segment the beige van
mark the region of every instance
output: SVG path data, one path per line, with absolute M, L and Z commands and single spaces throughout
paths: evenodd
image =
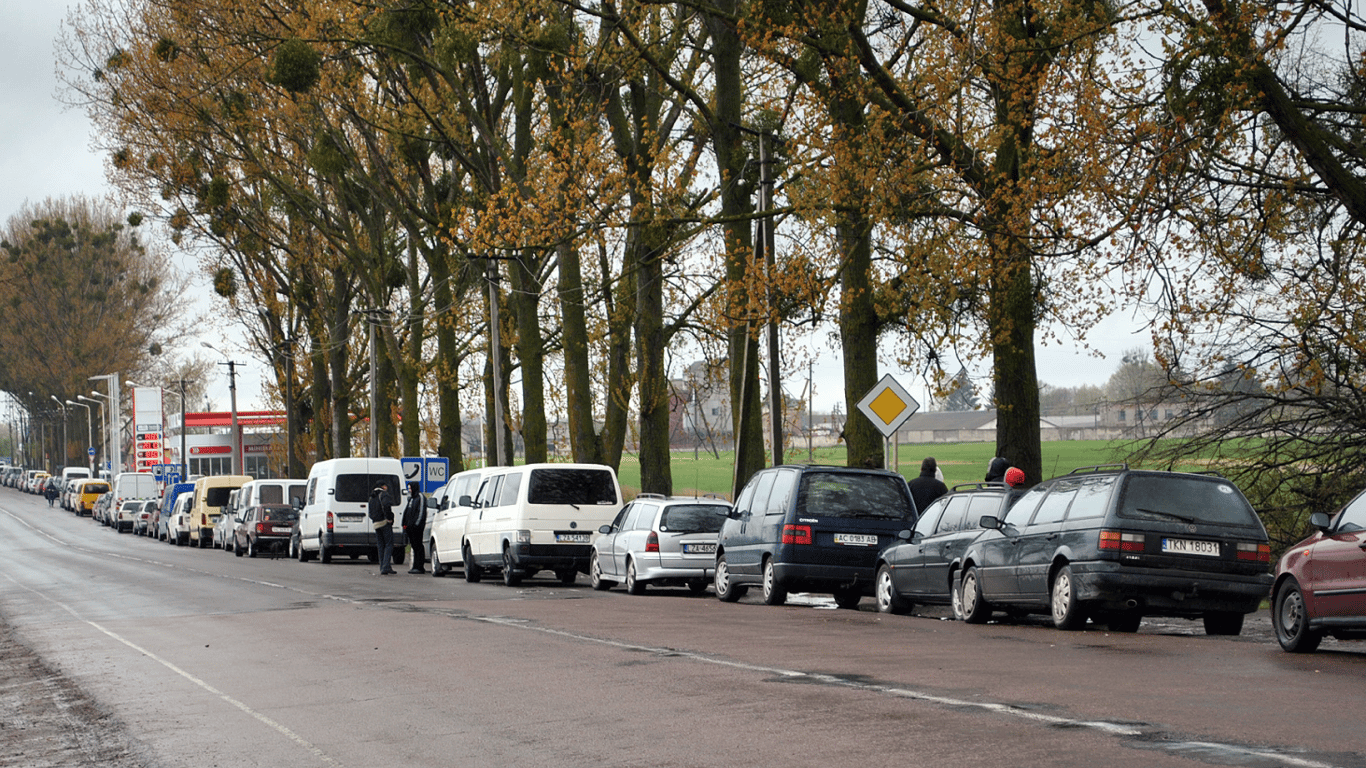
M 199 478 L 195 483 L 189 525 L 189 542 L 191 546 L 206 548 L 212 544 L 214 528 L 231 492 L 240 488 L 253 479 L 247 475 L 222 475 Z

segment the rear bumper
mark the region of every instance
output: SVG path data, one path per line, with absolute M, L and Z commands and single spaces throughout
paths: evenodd
M 377 546 L 377 537 L 373 531 L 351 532 L 323 531 L 320 537 L 323 546 L 333 549 L 346 550 L 374 550 Z M 406 546 L 406 539 L 400 530 L 396 529 L 394 537 L 394 548 L 398 549 Z M 287 535 L 283 540 L 288 540 Z
M 1212 611 L 1252 613 L 1269 594 L 1273 579 L 1271 573 L 1243 575 L 1128 567 L 1108 562 L 1075 562 L 1071 564 L 1074 586 L 1079 600 L 1097 608 L 1117 610 L 1139 610 L 1148 615 L 1190 616 Z
M 779 584 L 785 589 L 797 591 L 829 592 L 838 589 L 860 589 L 865 596 L 873 595 L 875 572 L 873 567 L 833 565 L 774 563 L 774 574 Z
M 510 547 L 514 568 L 518 570 L 558 570 L 573 569 L 579 572 L 587 573 L 592 550 L 592 544 L 518 544 Z

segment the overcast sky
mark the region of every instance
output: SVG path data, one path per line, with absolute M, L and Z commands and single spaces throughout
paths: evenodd
M 6 220 L 15 215 L 26 201 L 37 202 L 54 196 L 81 194 L 95 196 L 110 191 L 104 177 L 103 159 L 91 148 L 91 127 L 83 112 L 66 108 L 56 99 L 54 44 L 67 13 L 67 4 L 56 0 L 5 0 L 4 24 L 0 29 L 0 177 L 0 215 Z M 1131 317 L 1124 315 L 1112 319 L 1092 334 L 1091 343 L 1108 356 L 1099 360 L 1085 355 L 1069 344 L 1038 349 L 1039 380 L 1053 386 L 1101 385 L 1109 378 L 1126 349 L 1150 346 L 1146 335 L 1130 330 L 1136 325 Z M 815 400 L 816 410 L 825 410 L 842 397 L 839 361 L 822 343 L 816 343 Z M 239 380 L 239 409 L 259 409 L 262 364 L 251 361 Z M 893 374 L 923 404 L 927 395 L 916 371 L 884 370 L 880 372 Z M 240 361 L 246 359 L 240 347 L 224 343 L 216 331 L 213 343 Z M 217 407 L 227 410 L 227 382 L 209 392 Z M 805 387 L 805 371 L 799 379 L 784 385 L 791 395 L 799 395 Z M 185 356 L 210 352 L 195 349 Z

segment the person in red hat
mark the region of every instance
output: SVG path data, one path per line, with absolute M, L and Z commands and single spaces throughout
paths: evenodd
M 1005 473 L 1004 478 L 1006 483 L 1012 488 L 1022 488 L 1026 481 L 1026 475 L 1021 469 L 1014 467 L 1010 467 Z

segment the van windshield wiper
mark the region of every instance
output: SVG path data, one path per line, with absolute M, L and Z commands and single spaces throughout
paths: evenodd
M 1136 512 L 1175 519 L 1188 523 L 1195 523 L 1194 518 L 1163 511 L 1140 508 L 1136 508 Z

